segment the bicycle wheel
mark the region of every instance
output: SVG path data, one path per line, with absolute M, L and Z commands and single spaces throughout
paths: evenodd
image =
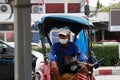
M 32 80 L 42 80 L 40 74 L 39 73 L 35 73 L 33 77 L 32 76 Z

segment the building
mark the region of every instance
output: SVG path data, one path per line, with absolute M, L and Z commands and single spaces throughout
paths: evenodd
M 85 3 L 80 0 L 56 0 L 58 1 L 54 0 L 31 0 L 32 7 L 31 8 L 31 23 L 32 23 L 41 18 L 41 16 L 43 16 L 47 14 L 51 14 L 56 13 L 60 14 L 63 13 L 61 14 L 67 13 L 65 14 L 70 13 L 80 13 L 81 5 L 82 5 Z M 14 20 L 14 13 L 10 19 L 8 19 L 12 11 L 12 10 L 9 4 L 6 4 L 4 0 L 1 0 L 0 3 L 1 3 L 0 6 L 0 39 L 3 39 L 5 41 L 14 41 L 14 24 L 13 26 Z M 36 36 L 38 35 L 38 31 L 32 30 L 33 35 Z M 32 39 L 36 41 L 35 37 Z M 33 25 L 34 24 L 30 25 L 33 26 Z
M 31 8 L 31 23 L 32 23 L 40 19 L 42 16 L 49 15 L 58 14 L 69 15 L 82 16 L 86 17 L 86 15 L 84 13 L 84 7 L 85 3 L 84 0 L 31 0 L 32 7 Z M 94 29 L 95 27 L 95 32 L 93 40 L 94 42 L 107 40 L 114 40 L 114 39 L 118 41 L 119 41 L 119 37 L 118 39 L 119 33 L 113 32 L 109 32 L 108 30 L 109 14 L 110 13 L 100 13 L 98 12 L 97 14 L 91 17 L 88 17 L 93 23 L 95 25 Z M 7 20 L 7 18 L 9 18 L 11 11 L 11 9 L 9 5 L 4 2 L 4 0 L 1 0 L 0 2 L 4 3 L 2 4 L 0 4 L 0 39 L 2 39 L 6 41 L 14 41 L 14 24 L 13 26 L 14 18 L 14 13 L 11 18 Z M 34 36 L 37 36 L 38 34 L 38 32 L 34 30 L 32 32 Z M 110 36 L 113 34 L 115 34 L 115 36 Z M 35 37 L 32 39 L 36 41 Z M 32 26 L 34 24 L 30 25 Z M 85 0 L 87 1 L 89 0 Z M 91 12 L 90 14 L 92 14 Z

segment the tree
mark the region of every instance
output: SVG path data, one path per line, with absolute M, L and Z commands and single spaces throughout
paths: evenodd
M 119 3 L 113 4 L 109 6 L 106 7 L 104 6 L 99 9 L 99 12 L 109 12 L 109 9 L 112 8 L 120 8 L 120 1 Z

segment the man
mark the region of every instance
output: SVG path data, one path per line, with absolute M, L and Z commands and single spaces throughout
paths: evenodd
M 76 45 L 73 43 L 69 41 L 69 30 L 61 28 L 58 33 L 59 42 L 56 43 L 52 45 L 49 57 L 51 65 L 51 70 L 54 74 L 54 76 L 59 80 L 61 80 L 60 77 L 59 71 L 61 73 L 70 73 L 72 72 L 68 66 L 69 64 L 76 61 L 78 56 L 79 56 L 80 52 Z

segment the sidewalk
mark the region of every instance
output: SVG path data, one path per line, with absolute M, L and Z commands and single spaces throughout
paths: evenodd
M 98 69 L 94 69 L 94 70 L 93 74 L 97 76 L 98 75 L 120 75 L 120 66 L 115 66 L 117 67 L 113 66 L 108 66 L 106 67 L 99 67 Z

